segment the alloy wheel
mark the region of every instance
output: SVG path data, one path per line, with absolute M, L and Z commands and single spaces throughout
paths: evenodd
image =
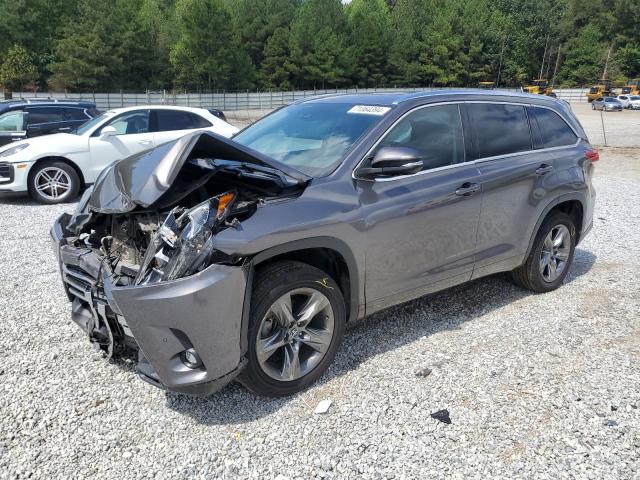
M 331 344 L 334 332 L 334 313 L 329 299 L 321 292 L 312 288 L 297 288 L 284 294 L 273 303 L 261 321 L 256 342 L 256 355 L 261 368 L 269 377 L 279 381 L 294 381 L 306 375 L 314 369 L 323 359 Z
M 56 200 L 66 196 L 71 188 L 71 179 L 68 173 L 62 169 L 54 166 L 44 168 L 37 173 L 34 180 L 35 189 L 42 197 L 52 200 Z
M 571 251 L 571 236 L 568 228 L 562 224 L 558 224 L 551 229 L 545 239 L 540 256 L 539 267 L 541 275 L 546 282 L 551 283 L 558 279 L 562 274 L 567 265 Z

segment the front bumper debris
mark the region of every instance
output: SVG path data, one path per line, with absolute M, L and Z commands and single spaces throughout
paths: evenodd
M 72 304 L 72 318 L 89 337 L 90 341 L 103 350 L 108 357 L 128 348 L 138 350 L 138 372 L 142 379 L 161 388 L 186 394 L 207 395 L 221 388 L 235 378 L 244 366 L 241 342 L 241 327 L 247 272 L 243 266 L 213 265 L 190 277 L 143 286 L 113 286 L 108 266 L 94 250 L 66 245 L 65 230 L 70 218 L 69 214 L 64 214 L 55 221 L 51 232 L 53 248 L 58 260 L 65 289 Z M 194 348 L 203 362 L 199 368 L 188 368 L 182 360 L 183 351 Z

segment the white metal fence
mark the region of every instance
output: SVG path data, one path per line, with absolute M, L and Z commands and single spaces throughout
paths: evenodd
M 273 109 L 290 103 L 294 101 L 317 95 L 341 93 L 373 93 L 427 91 L 435 89 L 427 88 L 379 88 L 357 89 L 340 89 L 289 91 L 273 91 L 261 92 L 257 91 L 206 93 L 177 93 L 166 91 L 149 91 L 141 93 L 93 93 L 13 92 L 13 98 L 46 98 L 62 100 L 85 100 L 94 102 L 98 109 L 105 110 L 115 108 L 141 105 L 160 104 L 212 108 L 216 108 L 226 111 Z M 572 102 L 586 102 L 587 87 L 575 89 L 554 89 L 557 97 Z M 500 89 L 508 91 L 518 91 L 518 89 Z

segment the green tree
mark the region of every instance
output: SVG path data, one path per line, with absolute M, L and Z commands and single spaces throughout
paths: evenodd
M 389 55 L 389 77 L 396 85 L 412 86 L 429 85 L 431 82 L 430 73 L 423 68 L 423 63 L 426 58 L 427 46 L 426 34 L 432 26 L 434 14 L 436 10 L 435 0 L 397 0 L 391 15 L 393 41 L 391 47 Z
M 93 90 L 103 89 L 107 90 L 139 88 L 141 78 L 148 82 L 152 68 L 150 64 L 153 58 L 148 51 L 149 34 L 141 21 L 140 14 L 141 0 L 114 0 L 113 4 L 99 0 L 81 0 L 74 21 L 69 23 L 64 30 L 64 36 L 57 41 L 54 51 L 55 59 L 49 67 L 53 74 L 49 82 L 56 89 Z
M 391 18 L 389 8 L 384 0 L 353 0 L 347 8 L 348 40 L 350 51 L 350 60 L 353 65 L 352 79 L 356 85 L 369 86 L 384 85 L 387 79 L 388 63 L 388 48 L 391 38 Z
M 568 40 L 565 46 L 565 51 L 563 64 L 560 70 L 560 76 L 563 84 L 570 86 L 589 84 L 602 77 L 607 54 L 608 46 L 605 35 L 599 27 L 593 23 L 589 23 L 580 29 L 577 36 Z
M 259 68 L 264 59 L 266 43 L 277 29 L 289 26 L 295 15 L 297 9 L 300 5 L 301 0 L 233 0 L 229 5 L 233 18 L 234 26 L 242 46 L 249 56 L 255 68 Z
M 36 66 L 33 62 L 31 57 L 25 48 L 17 45 L 10 47 L 5 57 L 3 62 L 0 66 L 0 83 L 4 89 L 10 92 L 16 90 L 21 90 L 27 84 L 36 80 L 38 75 Z
M 175 82 L 177 86 L 185 88 L 205 88 L 209 90 L 225 88 L 248 88 L 252 83 L 253 73 L 248 55 L 242 48 L 234 31 L 230 13 L 222 0 L 178 0 L 176 7 L 176 26 L 179 32 L 176 43 L 171 47 L 170 60 L 175 70 Z
M 16 44 L 23 46 L 29 53 L 38 70 L 38 79 L 45 79 L 50 73 L 47 68 L 52 59 L 52 48 L 62 33 L 61 25 L 67 24 L 78 0 L 0 0 L 0 52 L 0 64 L 10 47 Z
M 636 43 L 635 44 L 629 43 L 617 51 L 615 55 L 617 70 L 623 75 L 625 79 L 640 77 L 640 44 Z
M 346 17 L 340 0 L 308 0 L 298 11 L 291 27 L 290 46 L 290 69 L 292 78 L 297 87 L 308 88 L 322 88 L 343 86 L 349 84 L 349 60 L 346 49 L 347 43 L 347 32 Z
M 292 85 L 291 73 L 294 68 L 290 62 L 290 53 L 289 42 L 290 30 L 286 27 L 279 27 L 267 41 L 264 47 L 263 56 L 259 73 L 260 83 L 267 88 L 278 88 L 286 90 L 290 89 Z

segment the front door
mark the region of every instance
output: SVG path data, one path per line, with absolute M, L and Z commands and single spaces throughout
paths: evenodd
M 410 112 L 387 133 L 378 146 L 404 146 L 419 150 L 423 155 L 424 169 L 416 174 L 397 177 L 379 178 L 374 181 L 359 180 L 358 185 L 366 228 L 366 296 L 368 312 L 421 295 L 437 284 L 460 283 L 469 279 L 473 268 L 477 226 L 481 207 L 480 174 L 473 163 L 465 163 L 465 145 L 459 105 L 448 104 L 422 107 Z
M 89 141 L 90 158 L 93 177 L 86 180 L 91 183 L 102 170 L 115 161 L 125 158 L 154 147 L 153 133 L 149 131 L 149 110 L 143 109 L 124 113 L 115 117 L 92 134 Z M 108 126 L 114 127 L 118 135 L 101 137 L 101 130 Z
M 0 115 L 0 146 L 8 144 L 12 142 L 22 140 L 26 138 L 26 113 L 22 111 L 11 111 Z

